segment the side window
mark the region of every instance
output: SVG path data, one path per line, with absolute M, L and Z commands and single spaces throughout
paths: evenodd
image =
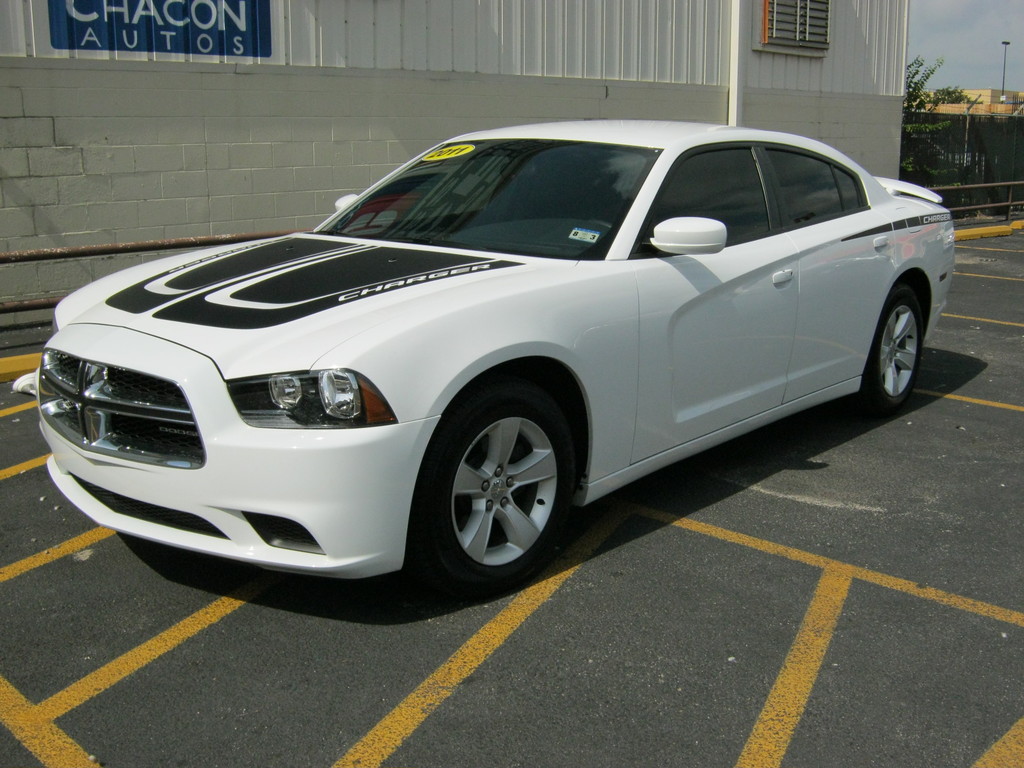
M 684 158 L 669 174 L 652 207 L 651 226 L 670 218 L 681 217 L 704 217 L 719 220 L 726 225 L 728 234 L 727 245 L 750 241 L 769 233 L 770 226 L 762 182 L 752 150 L 748 148 L 730 148 L 705 152 Z
M 771 160 L 781 195 L 779 200 L 783 226 L 787 227 L 825 220 L 861 207 L 861 197 L 856 179 L 847 172 L 822 159 L 784 150 L 768 149 L 767 153 Z
M 849 173 L 839 168 L 833 167 L 834 172 L 842 201 L 844 210 L 854 210 L 862 207 L 864 203 L 861 191 L 860 183 Z

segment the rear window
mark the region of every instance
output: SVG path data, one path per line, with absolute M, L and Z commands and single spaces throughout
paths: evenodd
M 779 204 L 783 227 L 814 223 L 863 208 L 863 196 L 856 178 L 845 170 L 823 159 L 800 153 L 777 149 L 768 149 L 767 153 L 770 158 L 780 192 Z

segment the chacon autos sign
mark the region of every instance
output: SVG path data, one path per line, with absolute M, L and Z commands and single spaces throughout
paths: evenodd
M 222 56 L 267 57 L 271 54 L 270 0 L 49 0 L 50 41 L 53 48 L 62 50 L 125 51 Z

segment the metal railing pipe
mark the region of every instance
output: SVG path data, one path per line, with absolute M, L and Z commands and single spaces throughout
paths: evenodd
M 216 235 L 121 243 L 25 250 L 0 253 L 0 265 L 108 255 L 189 249 L 194 249 L 245 242 L 294 234 L 291 230 L 274 232 Z M 0 302 L 0 315 L 20 312 L 53 309 L 64 296 L 50 297 Z
M 4 264 L 86 257 L 101 255 L 110 255 L 209 247 L 275 237 L 292 234 L 292 230 L 276 232 L 218 235 L 121 243 L 25 250 L 0 253 L 0 264 Z

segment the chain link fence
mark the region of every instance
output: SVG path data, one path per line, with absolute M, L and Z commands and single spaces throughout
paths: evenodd
M 901 147 L 901 178 L 929 188 L 1003 183 L 1024 180 L 1024 116 L 1015 116 L 938 114 L 928 113 L 914 113 L 912 120 L 905 118 Z M 982 212 L 1005 217 L 1009 190 L 1005 187 L 961 190 L 947 189 L 942 192 L 945 204 L 950 207 L 978 206 L 988 203 L 1003 203 L 1002 209 Z M 1024 201 L 1013 206 L 1017 210 L 1024 208 Z M 1022 196 L 1018 190 L 1015 199 Z

